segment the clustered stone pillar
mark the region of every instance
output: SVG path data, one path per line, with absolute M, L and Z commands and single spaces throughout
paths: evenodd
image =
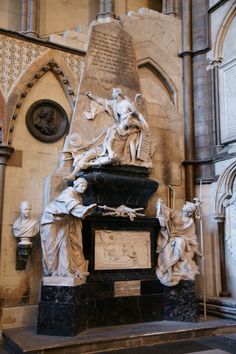
M 191 0 L 182 0 L 182 51 L 181 56 L 183 60 L 183 89 L 184 119 L 185 131 L 184 135 L 185 147 L 185 180 L 186 200 L 192 200 L 195 194 L 194 181 L 194 169 L 193 162 L 195 154 L 194 153 L 194 126 L 193 103 L 193 83 L 192 60 L 192 52 L 191 9 Z
M 224 216 L 220 217 L 219 216 L 215 219 L 217 219 L 218 229 L 219 244 L 220 256 L 220 263 L 221 283 L 221 291 L 219 295 L 222 297 L 230 297 L 231 295 L 227 287 L 227 277 L 226 279 L 227 273 L 226 269 L 225 250 L 225 218 Z
M 22 0 L 22 5 L 21 26 L 21 31 L 28 35 L 29 36 L 34 37 L 38 37 L 39 14 L 39 4 L 40 4 L 39 0 Z
M 5 173 L 5 169 L 7 162 L 7 160 L 11 155 L 14 150 L 14 148 L 8 145 L 2 145 L 1 143 L 0 148 L 0 235 L 2 232 L 2 226 L 3 208 L 3 203 L 4 191 Z

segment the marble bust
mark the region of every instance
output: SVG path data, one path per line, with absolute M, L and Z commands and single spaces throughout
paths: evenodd
M 38 220 L 32 217 L 31 212 L 32 208 L 30 203 L 27 201 L 23 201 L 20 205 L 20 217 L 14 222 L 13 227 L 13 231 L 15 238 L 20 240 L 18 244 L 19 245 L 25 245 L 32 246 L 32 238 L 36 236 L 38 234 L 39 230 L 39 224 Z
M 41 221 L 41 230 L 40 230 L 43 261 L 44 276 L 63 277 L 78 277 L 83 278 L 87 273 L 87 267 L 88 263 L 85 259 L 83 254 L 82 233 L 82 219 L 92 212 L 96 204 L 85 206 L 82 203 L 82 195 L 87 188 L 87 182 L 84 178 L 79 178 L 73 182 L 73 187 L 68 187 L 46 207 L 43 213 Z
M 158 262 L 156 270 L 156 274 L 161 283 L 167 286 L 173 286 L 178 284 L 182 280 L 194 280 L 195 275 L 199 273 L 199 269 L 194 260 L 194 255 L 200 255 L 198 248 L 198 244 L 195 229 L 194 215 L 198 209 L 196 203 L 186 202 L 180 211 L 176 211 L 167 207 L 160 198 L 157 203 L 157 217 L 159 220 L 161 228 L 157 246 Z

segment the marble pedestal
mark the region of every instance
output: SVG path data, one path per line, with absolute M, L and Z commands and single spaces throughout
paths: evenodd
M 103 166 L 101 167 L 96 167 L 90 168 L 79 173 L 76 177 L 82 177 L 86 179 L 88 183 L 88 187 L 83 196 L 83 204 L 87 205 L 95 203 L 99 205 L 106 205 L 115 207 L 119 207 L 121 205 L 125 205 L 132 208 L 140 208 L 138 207 L 146 208 L 148 200 L 158 187 L 158 182 L 149 178 L 148 179 L 149 171 L 146 167 L 130 166 Z
M 37 334 L 64 336 L 73 336 L 88 328 L 146 322 L 166 320 L 195 322 L 197 318 L 197 305 L 193 281 L 183 281 L 176 286 L 170 288 L 162 285 L 155 275 L 155 267 L 157 260 L 155 248 L 159 227 L 158 219 L 138 218 L 132 222 L 127 218 L 103 217 L 99 216 L 89 216 L 83 223 L 83 238 L 85 258 L 89 260 L 89 270 L 90 274 L 84 284 L 77 280 L 72 283 L 63 281 L 59 286 L 52 278 L 45 278 L 41 293 L 41 300 L 39 304 Z M 109 263 L 103 262 L 97 258 L 96 249 L 96 237 L 101 235 L 101 231 L 111 230 L 112 242 L 116 243 L 115 249 L 119 249 L 119 240 L 122 235 L 127 233 L 127 238 L 137 236 L 136 242 L 149 235 L 150 259 L 150 264 L 143 268 L 139 260 L 128 268 L 126 264 L 116 266 L 115 261 L 111 261 L 112 267 L 117 269 L 98 269 L 109 267 Z M 122 243 L 124 250 L 129 249 L 130 243 L 123 238 Z M 107 248 L 112 258 L 113 243 Z M 140 249 L 138 247 L 133 249 L 139 258 Z M 119 251 L 114 257 L 119 262 Z

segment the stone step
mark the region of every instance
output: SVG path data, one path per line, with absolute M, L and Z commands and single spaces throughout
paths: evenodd
M 212 318 L 205 321 L 200 321 L 196 323 L 162 321 L 129 325 L 95 328 L 87 330 L 74 337 L 63 337 L 39 335 L 36 334 L 36 327 L 25 327 L 8 329 L 3 331 L 3 336 L 5 348 L 9 348 L 14 353 L 35 353 L 39 354 L 52 353 L 74 354 L 77 353 L 92 353 L 105 352 L 112 349 L 130 348 L 170 342 L 181 340 L 192 339 L 207 336 L 229 333 L 236 333 L 236 321 L 224 319 L 218 319 Z

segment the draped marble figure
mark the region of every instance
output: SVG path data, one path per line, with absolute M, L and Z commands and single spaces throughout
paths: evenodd
M 19 244 L 26 245 L 32 245 L 31 239 L 37 235 L 39 231 L 39 221 L 33 217 L 32 218 L 31 212 L 32 208 L 31 204 L 27 201 L 22 201 L 20 205 L 20 217 L 14 222 L 13 227 L 13 231 L 15 238 L 20 239 L 20 240 Z
M 156 274 L 162 284 L 169 286 L 173 286 L 178 284 L 180 280 L 194 280 L 195 275 L 199 273 L 199 269 L 192 257 L 196 254 L 200 255 L 198 248 L 198 244 L 195 230 L 194 215 L 197 207 L 195 203 L 187 202 L 185 203 L 181 211 L 176 211 L 167 207 L 160 198 L 157 203 L 157 217 L 159 220 L 161 228 L 160 234 L 158 238 L 157 253 L 159 253 L 158 258 L 158 262 L 156 270 Z
M 112 126 L 107 129 L 91 143 L 86 146 L 78 142 L 77 149 L 72 141 L 71 147 L 68 152 L 72 153 L 74 170 L 67 178 L 72 179 L 75 177 L 76 173 L 91 166 L 114 164 L 140 165 L 148 167 L 151 167 L 150 154 L 150 141 L 148 129 L 148 125 L 144 117 L 136 107 L 135 103 L 127 97 L 123 95 L 120 88 L 112 88 L 112 99 L 108 100 L 94 95 L 89 91 L 85 93 L 91 101 L 89 110 L 83 113 L 83 118 L 90 120 L 95 118 L 100 112 L 105 112 L 114 118 L 115 122 Z M 100 145 L 96 144 L 103 134 L 104 137 Z M 75 135 L 71 137 L 74 139 Z
M 84 193 L 87 188 L 87 181 L 82 178 L 78 178 L 71 187 L 66 188 L 61 194 L 46 207 L 43 213 L 41 221 L 41 241 L 43 257 L 43 267 L 45 276 L 79 277 L 83 277 L 83 274 L 87 272 L 87 262 L 84 257 L 83 253 L 82 236 L 82 219 L 86 217 L 93 210 L 96 205 L 83 206 L 82 201 L 82 193 Z

